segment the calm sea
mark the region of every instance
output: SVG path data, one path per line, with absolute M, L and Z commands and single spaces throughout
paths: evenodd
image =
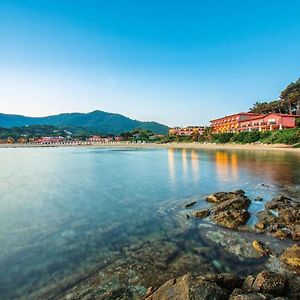
M 264 202 L 281 193 L 299 195 L 300 175 L 300 156 L 292 153 L 263 151 L 223 151 L 184 149 L 146 149 L 124 148 L 99 149 L 83 148 L 43 148 L 41 149 L 0 149 L 0 299 L 44 299 L 57 297 L 76 284 L 102 271 L 102 278 L 109 276 L 108 271 L 122 266 L 124 273 L 128 272 L 128 265 L 145 264 L 146 259 L 152 267 L 140 273 L 135 269 L 135 276 L 141 276 L 141 288 L 146 288 L 152 284 L 160 270 L 166 277 L 183 273 L 192 268 L 199 270 L 205 258 L 208 270 L 219 271 L 239 271 L 243 273 L 243 263 L 248 272 L 251 266 L 259 268 L 260 262 L 256 264 L 251 261 L 237 262 L 221 256 L 216 247 L 198 238 L 199 221 L 185 219 L 189 211 L 182 208 L 183 204 L 197 199 L 196 209 L 207 205 L 202 196 L 218 191 L 225 191 L 243 189 L 252 200 L 257 196 L 265 198 L 262 203 L 253 201 L 252 212 L 262 209 Z M 195 259 L 192 264 L 186 257 L 194 254 L 199 247 L 199 262 Z M 206 255 L 200 253 L 203 249 L 207 249 Z

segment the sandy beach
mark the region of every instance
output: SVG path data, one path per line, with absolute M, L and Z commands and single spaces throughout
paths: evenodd
M 284 151 L 298 153 L 300 154 L 300 148 L 293 148 L 289 145 L 281 144 L 269 144 L 271 145 L 263 144 L 227 144 L 193 143 L 168 143 L 164 144 L 150 143 L 138 144 L 140 143 L 132 143 L 121 142 L 117 143 L 110 143 L 102 144 L 98 143 L 88 144 L 53 144 L 49 145 L 25 144 L 1 144 L 0 148 L 38 148 L 61 147 L 65 147 L 88 148 L 110 148 L 119 147 L 142 148 L 186 148 L 195 149 L 228 150 L 241 150 L 274 151 Z

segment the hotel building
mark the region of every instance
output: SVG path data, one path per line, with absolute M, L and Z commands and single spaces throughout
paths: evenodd
M 245 113 L 239 113 L 235 114 L 216 119 L 210 121 L 213 133 L 237 132 L 250 131 L 264 131 L 277 130 L 291 128 L 296 128 L 296 119 L 300 117 L 300 116 L 294 115 L 274 113 L 265 114 Z

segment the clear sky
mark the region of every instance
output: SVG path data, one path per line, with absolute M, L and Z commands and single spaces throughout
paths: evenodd
M 101 110 L 120 113 L 139 120 L 155 120 L 171 126 L 178 125 L 206 124 L 211 118 L 246 110 L 256 101 L 276 99 L 283 88 L 300 76 L 300 0 L 208 0 L 204 1 L 134 0 L 0 0 L 0 112 L 40 116 L 64 112 Z

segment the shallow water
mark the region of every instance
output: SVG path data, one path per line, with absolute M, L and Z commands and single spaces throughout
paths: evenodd
M 261 210 L 265 202 L 279 194 L 299 195 L 300 177 L 300 156 L 294 153 L 262 151 L 233 151 L 182 149 L 144 149 L 122 148 L 113 149 L 65 148 L 44 148 L 40 149 L 0 149 L 0 299 L 43 299 L 59 297 L 67 289 L 92 275 L 116 274 L 111 270 L 123 264 L 127 279 L 133 282 L 136 289 L 139 281 L 140 294 L 147 287 L 173 275 L 180 275 L 187 271 L 199 271 L 200 267 L 211 272 L 226 271 L 247 272 L 258 269 L 264 262 L 260 259 L 239 259 L 226 254 L 223 250 L 199 233 L 209 229 L 211 224 L 196 220 L 188 220 L 184 217 L 190 212 L 181 208 L 183 204 L 197 199 L 196 209 L 207 205 L 202 196 L 218 191 L 243 189 L 252 200 L 258 196 L 264 198 L 263 202 L 252 201 L 250 211 L 255 212 Z M 147 272 L 133 269 L 128 273 L 128 264 L 153 265 Z M 155 276 L 150 272 L 159 272 L 160 268 L 165 277 Z

